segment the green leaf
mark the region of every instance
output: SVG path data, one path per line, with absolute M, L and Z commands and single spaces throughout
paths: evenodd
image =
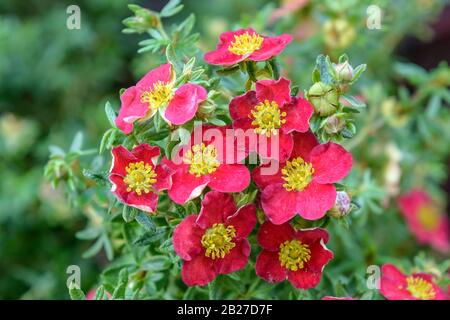
M 85 258 L 89 258 L 97 254 L 102 249 L 103 245 L 103 241 L 102 237 L 99 237 L 95 243 L 86 251 L 82 254 L 82 257 Z
M 112 261 L 114 257 L 114 253 L 111 242 L 106 232 L 105 232 L 102 237 L 103 239 L 103 243 L 106 255 L 108 260 L 111 261 Z
M 179 5 L 178 5 L 180 2 L 180 0 L 170 0 L 165 7 L 161 10 L 160 15 L 162 17 L 169 17 L 174 15 L 183 9 L 184 5 L 183 4 Z
M 100 235 L 101 229 L 99 228 L 90 227 L 76 233 L 76 238 L 82 240 L 91 240 L 96 238 Z
M 133 242 L 133 245 L 139 246 L 143 246 L 148 245 L 159 240 L 163 238 L 165 234 L 165 229 L 163 228 L 159 228 L 154 232 L 147 232 L 145 233 Z
M 69 294 L 71 299 L 74 300 L 86 300 L 85 294 L 84 293 L 81 289 L 74 287 L 73 287 L 69 289 Z
M 342 98 L 349 103 L 352 107 L 359 108 L 365 108 L 366 106 L 366 104 L 364 102 L 360 101 L 355 97 L 350 95 L 342 95 Z
M 83 134 L 80 130 L 75 136 L 73 140 L 70 148 L 70 152 L 79 151 L 80 151 L 82 146 L 83 140 Z
M 136 215 L 135 219 L 145 230 L 150 231 L 155 231 L 156 227 L 154 223 L 150 217 L 145 213 L 141 211 L 138 211 L 140 212 Z
M 351 80 L 350 84 L 352 84 L 356 82 L 365 70 L 366 70 L 367 66 L 366 64 L 362 64 L 358 66 L 354 69 L 354 74 Z
M 116 114 L 111 105 L 109 101 L 107 101 L 105 105 L 105 112 L 108 120 L 111 126 L 115 128 L 116 126 L 115 122 L 116 116 Z
M 172 264 L 169 258 L 165 256 L 160 255 L 158 256 L 151 256 L 146 262 L 142 264 L 142 269 L 148 271 L 153 271 L 151 272 L 165 270 L 169 268 Z
M 133 221 L 136 217 L 139 211 L 138 209 L 128 206 L 125 205 L 123 208 L 122 215 L 124 221 L 128 223 L 129 222 Z
M 316 67 L 318 71 L 319 69 L 320 75 L 320 80 L 325 83 L 330 85 L 333 81 L 333 80 L 332 76 L 329 71 L 332 67 L 328 57 L 322 54 L 317 57 L 316 62 Z

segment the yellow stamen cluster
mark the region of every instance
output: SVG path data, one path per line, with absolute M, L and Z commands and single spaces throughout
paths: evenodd
M 264 38 L 260 36 L 256 33 L 251 34 L 248 32 L 242 33 L 244 34 L 234 36 L 234 40 L 228 48 L 229 51 L 237 55 L 247 55 L 252 53 L 255 51 L 260 49 L 264 40 Z
M 254 120 L 252 121 L 252 125 L 257 127 L 253 130 L 258 134 L 264 134 L 269 137 L 278 133 L 278 129 L 287 121 L 283 119 L 286 115 L 286 112 L 281 112 L 278 104 L 274 101 L 266 100 L 255 106 L 251 112 L 251 116 Z
M 202 246 L 206 249 L 205 256 L 214 259 L 223 258 L 237 245 L 232 241 L 236 235 L 236 229 L 230 225 L 225 227 L 225 225 L 215 223 L 211 228 L 207 229 L 201 240 Z
M 308 245 L 303 243 L 298 240 L 288 240 L 281 244 L 279 254 L 279 260 L 282 266 L 289 270 L 294 271 L 300 270 L 305 267 L 303 265 L 311 259 L 311 252 Z
M 300 157 L 287 161 L 285 167 L 281 171 L 282 177 L 285 182 L 282 186 L 288 191 L 300 191 L 304 190 L 311 180 L 314 170 L 311 163 L 306 162 Z
M 434 230 L 438 228 L 440 219 L 440 215 L 436 207 L 430 206 L 423 206 L 419 208 L 419 210 L 417 216 L 418 221 L 422 225 L 424 229 L 430 231 Z
M 420 277 L 416 277 L 410 276 L 406 278 L 407 284 L 407 289 L 415 298 L 423 300 L 430 300 L 435 298 L 436 294 L 436 293 L 431 283 Z
M 215 172 L 220 163 L 217 159 L 217 149 L 212 145 L 205 146 L 203 143 L 192 146 L 191 150 L 188 150 L 185 155 L 183 161 L 185 163 L 190 165 L 189 172 L 197 177 Z
M 147 103 L 149 108 L 154 111 L 155 110 L 167 103 L 172 99 L 173 93 L 173 88 L 171 84 L 165 83 L 161 81 L 157 81 L 157 82 L 153 84 L 151 90 L 145 91 L 141 94 L 140 101 L 143 103 Z
M 139 196 L 143 192 L 147 193 L 151 192 L 151 188 L 153 184 L 157 181 L 157 175 L 153 168 L 150 164 L 146 164 L 142 161 L 139 162 L 131 163 L 126 167 L 127 174 L 123 180 L 127 187 L 127 192 L 135 191 Z

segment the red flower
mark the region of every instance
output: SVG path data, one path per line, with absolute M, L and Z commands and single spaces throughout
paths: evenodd
M 162 190 L 170 188 L 171 184 L 171 178 L 168 169 L 160 165 L 155 165 L 160 153 L 159 147 L 154 147 L 147 144 L 142 144 L 137 146 L 130 152 L 123 146 L 117 146 L 112 149 L 113 160 L 109 178 L 112 184 L 111 190 L 121 202 L 147 212 L 155 212 L 158 201 L 158 193 Z
M 197 127 L 194 131 L 189 144 L 182 148 L 179 156 L 171 161 L 167 160 L 163 160 L 173 171 L 172 181 L 173 183 L 168 192 L 170 198 L 177 204 L 183 204 L 192 199 L 200 195 L 207 185 L 212 189 L 221 192 L 241 192 L 250 184 L 250 174 L 248 169 L 245 165 L 237 163 L 241 161 L 245 157 L 245 153 L 235 151 L 236 145 L 233 135 L 232 143 L 228 142 L 225 132 L 228 127 L 223 127 L 203 126 L 202 135 L 196 142 L 195 134 Z M 228 154 L 234 155 L 229 164 Z
M 246 136 L 250 130 L 248 149 L 249 152 L 256 151 L 263 157 L 276 159 L 280 161 L 284 161 L 290 156 L 293 146 L 293 139 L 290 133 L 294 131 L 305 132 L 309 130 L 309 121 L 314 111 L 313 107 L 309 103 L 306 99 L 299 97 L 291 97 L 290 88 L 290 81 L 281 77 L 278 81 L 272 80 L 262 80 L 256 82 L 256 90 L 249 91 L 243 95 L 236 97 L 232 99 L 229 106 L 230 114 L 233 120 L 233 127 L 236 129 L 243 129 Z M 272 154 L 271 147 L 273 143 L 278 143 L 278 154 Z
M 283 34 L 279 36 L 272 37 L 268 37 L 260 35 L 249 27 L 248 29 L 240 29 L 234 32 L 230 31 L 222 33 L 220 36 L 220 41 L 217 46 L 216 50 L 206 53 L 204 57 L 207 62 L 214 65 L 232 65 L 245 60 L 260 61 L 267 60 L 277 55 L 283 51 L 286 45 L 292 41 L 292 36 L 287 34 Z
M 169 122 L 178 125 L 182 124 L 192 119 L 195 115 L 198 109 L 198 105 L 206 99 L 207 93 L 203 87 L 195 84 L 190 83 L 184 84 L 177 88 L 174 88 L 174 75 L 170 64 L 164 64 L 148 72 L 136 85 L 129 88 L 121 95 L 121 108 L 116 121 L 116 126 L 126 134 L 129 134 L 133 129 L 133 123 L 137 120 L 150 118 L 159 110 L 164 119 Z
M 333 184 L 346 176 L 352 168 L 352 155 L 339 145 L 332 142 L 320 145 L 311 131 L 306 133 L 294 133 L 294 145 L 291 157 L 286 163 L 279 163 L 278 170 L 275 174 L 264 174 L 263 170 L 274 163 L 257 167 L 252 173 L 253 179 L 262 192 L 261 197 L 261 205 L 268 218 L 275 224 L 281 224 L 290 220 L 297 213 L 302 217 L 309 220 L 315 220 L 323 217 L 327 211 L 333 207 L 336 199 L 336 191 Z
M 329 296 L 325 296 L 320 300 L 357 300 L 351 297 L 339 297 Z
M 333 253 L 324 246 L 328 241 L 329 236 L 326 230 L 318 228 L 305 230 L 296 230 L 288 223 L 280 225 L 275 225 L 268 221 L 261 226 L 258 235 L 258 242 L 263 248 L 256 261 L 256 272 L 258 276 L 271 283 L 277 283 L 283 281 L 287 278 L 290 283 L 295 287 L 301 289 L 308 289 L 317 286 L 320 281 L 324 267 L 333 257 Z
M 433 282 L 432 275 L 424 273 L 415 273 L 409 276 L 407 276 L 402 273 L 392 264 L 386 264 L 382 266 L 381 274 L 380 289 L 381 294 L 388 300 L 446 300 L 446 294 Z
M 175 229 L 173 235 L 173 243 L 175 252 L 184 260 L 182 268 L 182 278 L 185 284 L 189 286 L 198 285 L 202 286 L 212 281 L 217 275 L 231 273 L 242 269 L 246 266 L 250 252 L 250 244 L 246 238 L 255 226 L 256 220 L 255 206 L 251 204 L 237 209 L 232 196 L 228 194 L 211 191 L 205 195 L 200 213 L 196 215 L 191 215 L 184 219 Z
M 401 212 L 405 218 L 411 231 L 416 237 L 419 243 L 425 244 L 429 244 L 435 248 L 435 249 L 445 253 L 450 250 L 450 224 L 448 219 L 445 215 L 440 213 L 436 205 L 428 194 L 421 190 L 411 190 L 411 191 L 399 197 L 398 202 Z

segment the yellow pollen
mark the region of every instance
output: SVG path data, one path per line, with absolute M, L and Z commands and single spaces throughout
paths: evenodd
M 436 294 L 436 293 L 431 283 L 420 277 L 409 276 L 406 280 L 407 282 L 407 290 L 416 298 L 422 300 L 430 300 L 435 298 Z
M 252 125 L 257 127 L 253 130 L 258 134 L 264 134 L 269 138 L 271 134 L 275 135 L 278 133 L 278 129 L 287 121 L 283 119 L 286 115 L 286 112 L 281 112 L 278 104 L 274 101 L 266 100 L 255 106 L 251 113 L 251 118 L 253 118 Z
M 285 180 L 283 187 L 288 191 L 300 191 L 304 190 L 311 180 L 314 170 L 311 163 L 306 162 L 300 157 L 287 161 L 285 166 L 281 171 L 283 180 Z
M 247 55 L 252 53 L 255 51 L 260 49 L 264 40 L 265 39 L 257 34 L 258 33 L 249 34 L 249 32 L 242 33 L 244 34 L 234 36 L 234 40 L 228 48 L 229 51 L 237 55 Z
M 310 260 L 311 256 L 311 252 L 308 245 L 302 243 L 298 240 L 292 240 L 290 241 L 286 241 L 280 245 L 279 258 L 282 267 L 284 267 L 289 270 L 294 271 L 300 270 L 304 268 L 304 264 Z
M 225 225 L 215 223 L 211 228 L 207 229 L 201 240 L 202 246 L 206 249 L 205 256 L 214 259 L 223 258 L 237 245 L 232 241 L 236 235 L 236 229 L 230 225 L 225 227 Z
M 144 192 L 147 193 L 151 192 L 151 188 L 153 184 L 157 181 L 157 175 L 153 168 L 150 164 L 146 164 L 142 161 L 139 162 L 131 163 L 126 167 L 127 174 L 123 180 L 127 187 L 127 192 L 135 191 L 139 196 Z
M 183 162 L 190 165 L 189 172 L 197 177 L 215 172 L 220 163 L 217 159 L 217 149 L 212 145 L 205 146 L 203 143 L 192 146 L 192 149 L 186 152 Z
M 169 84 L 161 81 L 156 81 L 158 82 L 154 83 L 151 89 L 142 93 L 140 100 L 143 103 L 147 103 L 150 110 L 155 110 L 162 106 L 170 101 L 173 95 L 172 91 L 173 87 Z
M 436 208 L 432 206 L 422 206 L 421 208 L 420 206 L 417 216 L 417 218 L 419 222 L 423 227 L 425 229 L 429 231 L 435 230 L 439 226 L 440 216 L 439 212 L 438 212 L 437 208 Z

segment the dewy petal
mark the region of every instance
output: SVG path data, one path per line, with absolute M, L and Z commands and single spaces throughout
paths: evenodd
M 272 184 L 283 183 L 282 174 L 281 175 L 280 165 L 277 161 L 273 160 L 265 164 L 264 164 L 255 168 L 252 173 L 252 179 L 261 191 L 267 186 Z
M 314 169 L 314 180 L 319 183 L 324 184 L 337 182 L 345 177 L 350 171 L 352 167 L 352 155 L 341 146 L 332 142 L 328 142 L 328 143 L 316 146 L 310 153 L 310 160 Z
M 184 261 L 182 268 L 182 279 L 185 284 L 189 286 L 193 286 L 197 285 L 199 286 L 203 286 L 214 280 L 217 274 L 217 270 L 214 261 L 203 254 L 199 254 L 194 257 L 188 261 Z
M 296 215 L 297 192 L 291 192 L 286 190 L 281 183 L 279 184 L 273 184 L 268 186 L 262 191 L 261 198 L 261 204 L 264 212 L 271 222 L 278 225 L 284 223 L 288 221 Z
M 202 176 L 198 177 L 189 173 L 188 169 L 188 165 L 180 165 L 178 170 L 172 175 L 172 187 L 168 191 L 169 196 L 175 203 L 179 204 L 183 204 L 190 200 L 199 196 L 210 180 L 209 175 Z
M 255 266 L 256 274 L 260 277 L 266 281 L 270 283 L 277 283 L 285 280 L 287 276 L 287 269 L 281 266 L 278 255 L 278 251 L 270 252 L 272 251 L 263 250 L 257 257 Z
M 236 246 L 222 259 L 215 260 L 219 274 L 228 274 L 242 269 L 246 266 L 248 262 L 248 258 L 251 250 L 250 245 L 247 239 L 243 239 L 235 242 Z
M 143 161 L 146 163 L 150 163 L 154 165 L 156 164 L 160 154 L 160 148 L 157 146 L 151 146 L 148 144 L 140 144 L 132 149 L 131 153 L 135 156 L 138 160 Z
M 320 282 L 321 278 L 321 272 L 313 272 L 305 268 L 295 271 L 288 271 L 288 279 L 289 281 L 295 288 L 300 289 L 308 289 L 316 287 Z
M 247 92 L 244 94 L 233 98 L 229 105 L 229 110 L 231 118 L 235 120 L 242 118 L 248 118 L 252 111 L 255 106 L 260 103 L 256 97 L 256 92 L 252 90 Z
M 171 66 L 168 62 L 167 64 L 160 65 L 160 66 L 156 68 L 151 70 L 139 80 L 136 86 L 143 89 L 143 90 L 147 90 L 151 89 L 156 82 L 160 81 L 164 83 L 167 83 L 171 81 L 172 75 L 172 71 Z
M 227 217 L 233 215 L 237 210 L 233 197 L 229 194 L 227 194 L 215 191 L 211 191 L 207 193 L 202 201 L 201 209 L 196 222 L 201 228 L 206 229 L 210 227 L 216 223 L 224 223 Z
M 152 192 L 146 193 L 142 193 L 141 195 L 135 194 L 137 193 L 133 191 L 128 194 L 127 203 L 129 205 L 139 209 L 145 212 L 153 213 L 156 211 L 158 202 L 158 195 Z
M 302 98 L 294 98 L 292 103 L 288 104 L 285 109 L 287 114 L 285 118 L 286 122 L 282 127 L 282 132 L 289 133 L 293 131 L 302 132 L 307 132 L 309 129 L 309 122 L 314 110 L 313 108 L 307 100 Z
M 308 131 L 309 132 L 302 133 L 298 132 L 294 132 L 291 134 L 293 138 L 294 142 L 293 150 L 292 151 L 291 158 L 301 157 L 304 160 L 308 162 L 310 161 L 310 154 L 313 148 L 319 144 L 315 136 L 312 132 Z
M 208 186 L 214 190 L 222 192 L 240 192 L 244 190 L 249 185 L 250 181 L 250 173 L 248 169 L 245 165 L 239 164 L 221 164 L 216 171 L 210 174 L 210 181 Z
M 121 102 L 121 107 L 118 115 L 116 119 L 115 118 L 115 123 L 117 126 L 123 133 L 128 134 L 132 132 L 133 128 L 133 123 L 137 120 L 146 116 L 148 111 L 148 106 L 140 102 L 140 99 L 138 91 L 135 86 L 125 89 L 125 92 L 120 96 Z
M 260 245 L 265 249 L 271 251 L 279 251 L 279 248 L 282 243 L 288 240 L 292 240 L 295 236 L 295 230 L 288 222 L 280 225 L 275 225 L 269 221 L 265 221 L 261 226 L 258 232 L 257 238 Z
M 183 220 L 174 230 L 173 235 L 173 244 L 174 250 L 179 257 L 184 260 L 190 260 L 197 255 L 202 251 L 201 239 L 204 233 L 204 231 L 196 224 L 196 220 L 198 217 L 198 215 L 190 215 Z
M 185 123 L 192 119 L 195 115 L 198 109 L 199 104 L 205 100 L 207 96 L 206 90 L 201 86 L 195 84 L 187 83 L 178 88 L 165 111 L 165 118 L 175 125 L 180 125 Z
M 238 239 L 246 238 L 250 234 L 253 229 L 255 225 L 257 220 L 256 215 L 256 207 L 252 204 L 248 204 L 248 205 L 241 207 L 237 212 L 232 215 L 227 217 L 225 221 L 225 225 L 230 225 L 234 227 L 236 231 L 236 235 L 235 238 Z
M 256 97 L 260 102 L 264 102 L 265 100 L 274 101 L 278 104 L 279 107 L 282 107 L 285 103 L 289 103 L 291 101 L 290 90 L 290 81 L 284 78 L 280 78 L 278 81 L 272 80 L 263 80 L 257 81 L 255 86 L 256 88 Z
M 126 148 L 122 145 L 118 145 L 120 146 L 113 147 L 111 152 L 112 154 L 112 164 L 111 171 L 110 169 L 111 174 L 117 174 L 121 176 L 125 176 L 126 174 L 126 168 L 129 163 L 135 161 L 137 161 L 136 157 Z
M 335 187 L 331 184 L 319 184 L 313 179 L 309 184 L 303 191 L 297 192 L 296 199 L 296 210 L 301 217 L 308 220 L 316 220 L 322 218 L 328 210 L 332 208 L 335 202 L 336 198 L 336 192 Z
M 284 49 L 292 40 L 292 36 L 288 34 L 283 34 L 278 36 L 272 37 L 264 37 L 264 40 L 260 49 L 254 52 L 250 55 L 250 59 L 256 61 L 262 61 L 267 60 L 276 55 L 280 54 Z

